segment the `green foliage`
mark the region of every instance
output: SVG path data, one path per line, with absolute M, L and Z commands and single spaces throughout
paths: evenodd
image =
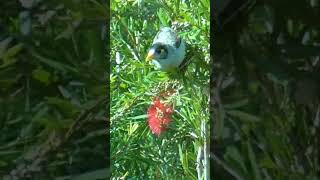
M 107 154 L 105 135 L 107 130 L 106 119 L 107 106 L 106 101 L 106 61 L 104 44 L 106 43 L 106 32 L 102 31 L 108 16 L 108 5 L 95 0 L 87 1 L 26 1 L 22 0 L 13 2 L 3 2 L 0 24 L 0 126 L 1 133 L 0 140 L 0 179 L 6 178 L 31 179 L 66 179 L 70 177 L 86 179 L 90 176 L 95 177 L 106 178 L 109 170 L 106 168 Z
M 111 66 L 112 72 L 110 76 L 111 88 L 111 131 L 111 155 L 112 177 L 116 178 L 141 179 L 159 178 L 170 179 L 197 179 L 196 162 L 197 148 L 204 143 L 200 135 L 200 124 L 201 120 L 207 121 L 209 109 L 208 103 L 209 67 L 209 0 L 183 2 L 179 0 L 173 1 L 117 1 L 111 2 Z M 177 22 L 182 27 L 178 32 L 188 43 L 187 47 L 192 55 L 190 64 L 184 74 L 181 72 L 175 75 L 169 76 L 165 73 L 154 70 L 152 66 L 148 65 L 144 60 L 155 36 L 161 26 L 170 26 Z M 180 89 L 175 97 L 175 110 L 169 130 L 158 138 L 151 134 L 146 121 L 146 112 L 153 99 L 163 88 L 160 83 L 172 81 L 172 76 L 180 80 L 176 84 Z M 195 47 L 196 51 L 192 51 L 191 47 Z
M 256 3 L 252 9 L 247 9 L 242 12 L 242 16 L 237 16 L 223 27 L 216 28 L 215 45 L 214 80 L 216 85 L 213 91 L 212 101 L 215 105 L 213 118 L 214 122 L 213 132 L 216 149 L 214 151 L 216 158 L 213 165 L 215 170 L 214 175 L 217 179 L 224 179 L 233 177 L 239 179 L 317 179 L 320 170 L 319 155 L 319 72 L 319 48 L 318 44 L 319 35 L 317 19 L 319 15 L 318 7 L 314 7 L 310 1 L 265 1 Z

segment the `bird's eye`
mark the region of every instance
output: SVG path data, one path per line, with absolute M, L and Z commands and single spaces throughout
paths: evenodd
M 155 51 L 159 54 L 162 54 L 166 51 L 162 48 L 160 48 Z

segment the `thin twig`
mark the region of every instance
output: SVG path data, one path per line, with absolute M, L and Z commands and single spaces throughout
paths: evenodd
M 207 126 L 207 122 L 204 120 L 202 120 L 201 128 L 202 130 L 202 136 L 204 139 L 204 143 L 203 147 L 204 145 L 203 152 L 204 156 L 203 167 L 204 168 L 203 173 L 204 180 L 209 180 L 210 178 L 210 172 L 209 168 L 210 170 L 209 157 L 209 150 L 207 134 L 208 130 Z
M 203 166 L 202 162 L 203 156 L 202 146 L 200 146 L 198 147 L 197 162 L 197 168 L 196 166 L 197 170 L 198 180 L 201 180 L 201 177 L 203 177 Z

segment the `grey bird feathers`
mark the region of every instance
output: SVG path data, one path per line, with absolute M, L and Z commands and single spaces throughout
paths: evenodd
M 177 36 L 177 34 L 171 28 L 167 27 L 162 27 L 155 37 L 152 44 L 151 48 L 149 49 L 148 54 L 146 60 L 148 62 L 152 61 L 150 62 L 155 65 L 156 69 L 163 71 L 169 72 L 173 71 L 179 67 L 183 61 L 185 57 L 186 51 L 185 43 L 184 40 Z

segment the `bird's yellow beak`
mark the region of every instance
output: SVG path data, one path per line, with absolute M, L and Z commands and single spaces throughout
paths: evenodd
M 147 57 L 146 58 L 146 62 L 147 62 L 151 61 L 154 57 L 155 52 L 152 48 L 148 53 Z

